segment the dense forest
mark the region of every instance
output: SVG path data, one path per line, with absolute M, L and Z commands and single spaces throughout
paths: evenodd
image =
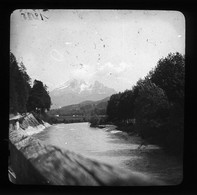
M 165 58 L 160 59 L 154 69 L 150 71 L 144 79 L 139 79 L 137 83 L 133 86 L 131 90 L 127 90 L 123 92 L 112 95 L 108 103 L 107 109 L 108 121 L 111 121 L 115 123 L 128 123 L 135 120 L 133 127 L 138 134 L 145 139 L 149 140 L 149 141 L 163 146 L 173 152 L 181 153 L 183 148 L 184 126 L 184 107 L 185 65 L 185 57 L 178 52 L 176 53 L 171 53 Z
M 49 94 L 47 90 L 47 86 L 42 83 L 42 82 L 38 80 L 34 80 L 33 86 L 31 88 L 31 79 L 27 73 L 24 65 L 22 62 L 19 64 L 16 59 L 14 55 L 10 52 L 10 58 L 9 71 L 10 75 L 9 90 L 9 112 L 13 114 L 19 113 L 22 114 L 28 112 L 44 113 L 46 111 L 44 110 L 49 110 L 51 105 L 51 100 Z

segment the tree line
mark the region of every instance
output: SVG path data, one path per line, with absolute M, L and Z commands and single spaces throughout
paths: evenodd
M 24 65 L 23 62 L 19 63 L 17 61 L 15 56 L 10 51 L 10 58 L 9 71 L 10 75 L 9 80 L 9 112 L 14 114 L 19 113 L 24 113 L 33 111 L 39 113 L 43 113 L 46 111 L 44 110 L 49 110 L 51 105 L 51 100 L 49 94 L 47 90 L 47 86 L 42 83 L 42 82 L 38 80 L 34 80 L 33 86 L 31 88 L 31 79 L 27 73 Z
M 168 56 L 159 60 L 155 68 L 148 73 L 143 79 L 139 79 L 135 85 L 133 86 L 131 90 L 127 90 L 123 92 L 112 95 L 108 103 L 107 109 L 108 121 L 128 123 L 131 119 L 135 119 L 134 129 L 140 136 L 153 142 L 159 144 L 172 151 L 177 152 L 181 152 L 183 148 L 184 126 L 184 104 L 185 70 L 185 56 L 181 55 L 179 52 L 167 54 Z

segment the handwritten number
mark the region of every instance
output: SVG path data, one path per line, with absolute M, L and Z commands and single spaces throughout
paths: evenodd
M 39 14 L 34 11 L 34 13 L 29 12 L 23 13 L 21 13 L 21 16 L 26 20 L 27 19 L 31 20 L 34 19 L 39 20 L 39 15 L 40 15 L 40 19 L 43 20 L 46 18 L 47 20 L 48 18 L 48 17 L 40 13 L 40 14 Z

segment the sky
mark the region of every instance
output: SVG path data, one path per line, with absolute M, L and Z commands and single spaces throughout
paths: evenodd
M 81 79 L 90 82 L 98 81 L 109 87 L 113 88 L 117 91 L 123 91 L 132 87 L 141 78 L 145 76 L 156 66 L 159 59 L 166 57 L 170 53 L 178 52 L 185 55 L 185 20 L 184 16 L 181 12 L 175 11 L 119 10 L 57 10 L 15 10 L 10 17 L 10 51 L 15 55 L 18 62 L 22 61 L 27 69 L 27 73 L 33 79 L 40 80 L 48 86 L 48 90 L 50 91 L 62 84 L 71 79 Z M 27 13 L 34 14 L 34 17 L 31 16 Z

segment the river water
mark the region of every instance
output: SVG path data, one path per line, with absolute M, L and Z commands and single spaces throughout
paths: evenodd
M 88 123 L 73 123 L 69 124 L 60 124 L 54 125 L 37 134 L 33 135 L 35 137 L 44 143 L 44 144 L 57 146 L 61 148 L 67 149 L 84 156 L 102 162 L 116 166 L 121 168 L 128 169 L 136 171 L 147 174 L 173 185 L 180 184 L 182 180 L 182 162 L 171 156 L 168 156 L 159 146 L 153 145 L 148 144 L 139 148 L 139 146 L 142 140 L 139 137 L 130 135 L 117 129 L 112 125 L 106 125 L 106 127 L 101 129 L 99 128 L 91 128 Z

